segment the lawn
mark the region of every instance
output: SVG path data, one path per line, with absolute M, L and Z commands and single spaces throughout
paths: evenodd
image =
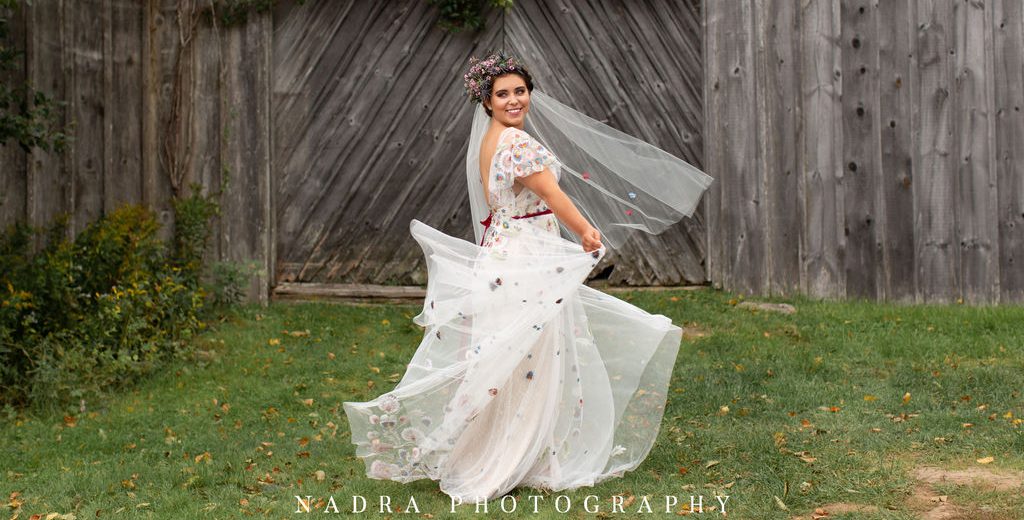
M 411 321 L 417 306 L 356 306 L 316 303 L 244 307 L 197 339 L 196 361 L 177 365 L 103 402 L 77 403 L 73 409 L 13 413 L 0 424 L 0 490 L 8 518 L 58 513 L 67 518 L 294 518 L 299 505 L 294 496 L 312 496 L 313 516 L 331 512 L 331 496 L 341 514 L 353 511 L 353 495 L 367 498 L 365 517 L 424 518 L 666 517 L 666 496 L 676 497 L 671 516 L 690 507 L 690 496 L 703 496 L 704 518 L 721 517 L 714 496 L 725 496 L 729 518 L 918 518 L 929 511 L 937 518 L 1024 518 L 1019 469 L 1024 468 L 1024 307 L 900 306 L 858 302 L 834 303 L 785 298 L 798 312 L 789 314 L 742 308 L 730 293 L 706 289 L 625 293 L 617 295 L 686 327 L 659 439 L 647 460 L 635 471 L 595 487 L 548 495 L 532 489 L 516 489 L 517 512 L 504 514 L 495 500 L 487 513 L 474 514 L 473 504 L 461 506 L 451 516 L 449 499 L 428 479 L 404 485 L 365 478 L 362 460 L 355 459 L 341 402 L 369 400 L 395 386 L 422 333 Z M 378 497 L 390 497 L 393 515 L 379 515 Z M 586 495 L 596 495 L 597 515 L 584 511 Z M 420 513 L 403 514 L 412 497 Z M 613 500 L 622 501 L 624 513 L 612 512 Z M 639 513 L 647 499 L 654 514 Z M 537 514 L 529 495 L 540 495 Z

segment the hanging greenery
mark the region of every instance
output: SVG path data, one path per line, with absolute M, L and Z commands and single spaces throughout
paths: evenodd
M 514 0 L 428 0 L 429 5 L 436 6 L 441 14 L 437 25 L 442 29 L 451 33 L 455 33 L 465 30 L 477 31 L 485 28 L 485 19 L 484 12 L 487 6 L 509 9 L 513 6 Z
M 0 146 L 13 139 L 28 153 L 35 148 L 60 152 L 65 148 L 67 137 L 64 132 L 60 109 L 63 104 L 34 89 L 25 81 L 12 81 L 8 78 L 18 77 L 17 72 L 21 65 L 19 61 L 24 54 L 22 50 L 14 48 L 10 43 L 9 19 L 18 6 L 18 0 L 0 0 L 0 75 L 7 79 L 0 81 Z
M 280 0 L 210 0 L 209 13 L 217 18 L 217 23 L 223 26 L 228 27 L 241 25 L 246 23 L 250 14 L 255 13 L 257 14 L 266 12 L 273 8 Z M 301 5 L 305 0 L 299 0 L 297 3 Z

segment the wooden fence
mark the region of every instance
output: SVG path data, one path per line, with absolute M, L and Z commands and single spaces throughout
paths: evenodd
M 436 10 L 423 0 L 380 2 L 314 2 L 277 11 L 274 23 L 274 161 L 277 186 L 278 282 L 424 283 L 423 254 L 408 233 L 409 220 L 416 218 L 455 236 L 472 239 L 464 172 L 465 147 L 474 106 L 466 102 L 461 78 L 470 57 L 504 47 L 526 60 L 540 90 L 628 133 L 653 141 L 671 152 L 700 166 L 702 117 L 699 3 L 661 0 L 634 5 L 616 1 L 553 2 L 545 0 L 517 0 L 512 11 L 490 10 L 485 30 L 475 34 L 448 34 L 436 28 Z M 703 214 L 657 237 L 637 237 L 600 266 L 614 284 L 670 284 L 705 282 Z
M 243 25 L 224 28 L 193 16 L 189 0 L 37 0 L 16 11 L 11 39 L 25 51 L 24 70 L 33 85 L 68 104 L 61 117 L 72 124 L 73 146 L 66 154 L 26 153 L 9 144 L 0 150 L 0 225 L 21 218 L 40 225 L 68 211 L 75 230 L 122 202 L 150 204 L 169 225 L 171 197 L 193 181 L 218 194 L 224 212 L 217 222 L 211 259 L 255 262 L 262 272 L 252 280 L 251 295 L 263 300 L 277 281 L 418 283 L 423 281 L 422 258 L 407 232 L 408 219 L 418 218 L 454 235 L 470 236 L 460 165 L 471 108 L 463 99 L 459 77 L 468 56 L 503 46 L 531 63 L 539 88 L 620 129 L 658 144 L 717 177 L 702 212 L 661 237 L 638 237 L 610 261 L 612 282 L 636 284 L 704 281 L 749 294 L 786 294 L 922 302 L 963 300 L 971 303 L 1024 301 L 1024 82 L 1022 62 L 1024 11 L 1017 0 L 981 2 L 922 0 L 904 2 L 747 0 L 700 3 L 696 1 L 518 0 L 512 12 L 490 11 L 486 31 L 452 36 L 433 26 L 436 14 L 424 0 L 280 2 L 272 13 L 252 15 Z
M 460 78 L 469 57 L 503 47 L 524 57 L 531 65 L 539 88 L 621 129 L 657 143 L 668 150 L 700 166 L 702 116 L 699 3 L 657 0 L 631 10 L 614 1 L 560 3 L 520 0 L 512 11 L 490 10 L 486 31 L 451 35 L 435 27 L 438 12 L 424 0 L 279 2 L 272 13 L 254 15 L 242 26 L 220 27 L 193 12 L 209 4 L 191 0 L 38 0 L 23 7 L 15 16 L 14 45 L 26 49 L 24 68 L 35 87 L 68 104 L 62 118 L 72 126 L 73 146 L 63 157 L 37 152 L 27 156 L 11 144 L 3 149 L 0 225 L 22 218 L 41 225 L 64 211 L 71 213 L 73 231 L 125 201 L 151 205 L 170 228 L 170 199 L 194 181 L 218 195 L 224 212 L 217 222 L 211 260 L 254 261 L 261 269 L 249 292 L 262 300 L 276 282 L 422 283 L 425 275 L 422 255 L 407 231 L 409 219 L 418 218 L 451 234 L 468 237 L 471 231 L 462 168 L 472 106 L 465 100 Z M 613 284 L 671 284 L 705 281 L 703 214 L 658 237 L 639 237 L 600 266 Z
M 70 126 L 71 144 L 65 154 L 55 155 L 37 150 L 28 156 L 11 142 L 0 150 L 0 226 L 20 218 L 38 226 L 49 223 L 58 213 L 69 213 L 72 232 L 78 232 L 90 221 L 124 203 L 143 203 L 154 209 L 167 232 L 172 224 L 171 198 L 195 181 L 218 195 L 222 214 L 215 225 L 211 259 L 255 263 L 258 273 L 252 279 L 249 296 L 265 301 L 273 262 L 273 242 L 269 107 L 271 14 L 257 15 L 239 27 L 221 28 L 198 18 L 194 32 L 178 20 L 193 20 L 188 1 L 144 0 L 39 0 L 23 5 L 13 16 L 13 45 L 25 50 L 23 70 L 32 86 L 67 104 L 60 117 Z
M 876 299 L 909 302 L 1024 302 L 1024 79 L 1022 75 L 1022 5 L 1018 0 L 963 1 L 931 0 L 896 1 L 858 0 L 793 2 L 786 0 L 708 2 L 705 7 L 706 165 L 718 181 L 708 199 L 709 277 L 727 289 L 756 294 L 808 294 L 815 297 Z

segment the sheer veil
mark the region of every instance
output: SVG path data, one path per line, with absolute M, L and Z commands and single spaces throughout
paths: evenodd
M 524 125 L 525 131 L 554 153 L 560 164 L 560 186 L 586 218 L 601 232 L 603 242 L 610 250 L 619 247 L 631 232 L 637 230 L 656 235 L 694 212 L 702 194 L 714 180 L 694 166 L 644 141 L 617 130 L 559 102 L 535 88 L 530 97 L 530 105 Z M 489 211 L 479 169 L 480 144 L 491 121 L 481 104 L 475 111 L 468 145 L 466 169 L 476 242 L 480 242 L 484 228 L 480 221 L 486 219 Z M 565 233 L 571 240 L 579 241 L 572 233 Z
M 479 163 L 482 140 L 492 120 L 487 115 L 482 103 L 475 109 L 466 157 L 467 184 L 468 188 L 475 240 L 474 244 L 480 244 L 484 233 L 484 225 L 480 222 L 486 219 L 489 212 L 486 196 L 484 192 Z

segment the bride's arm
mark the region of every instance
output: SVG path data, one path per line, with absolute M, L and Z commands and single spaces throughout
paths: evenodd
M 559 220 L 581 239 L 582 245 L 586 252 L 593 252 L 601 247 L 600 233 L 584 217 L 569 198 L 560 188 L 554 174 L 546 167 L 542 172 L 517 178 L 518 182 L 541 198 Z

